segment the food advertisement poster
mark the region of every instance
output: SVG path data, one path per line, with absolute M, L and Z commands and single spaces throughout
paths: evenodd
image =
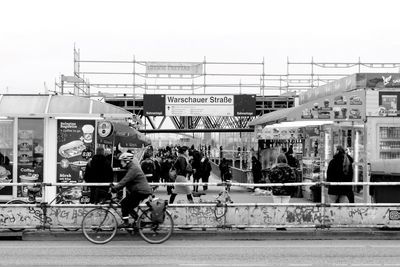
M 345 121 L 363 121 L 365 118 L 365 91 L 351 91 L 353 92 L 342 93 L 334 95 L 324 98 L 320 98 L 312 102 L 302 105 L 302 108 L 300 112 L 297 112 L 288 116 L 288 120 L 292 121 L 301 120 L 322 120 Z
M 261 132 L 258 139 L 277 140 L 293 140 L 302 139 L 304 135 L 303 133 L 303 129 L 295 127 L 281 127 L 283 126 L 278 127 L 266 126 Z
M 75 183 L 83 181 L 83 176 L 87 162 L 93 156 L 94 152 L 95 142 L 94 138 L 95 122 L 94 120 L 58 120 L 57 147 L 57 182 L 66 183 Z M 77 203 L 79 202 L 81 195 L 82 187 L 66 187 L 64 188 L 59 188 L 63 195 Z

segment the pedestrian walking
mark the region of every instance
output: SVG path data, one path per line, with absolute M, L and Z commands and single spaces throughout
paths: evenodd
M 198 184 L 201 178 L 201 169 L 200 171 L 201 165 L 202 156 L 201 154 L 198 150 L 194 150 L 193 153 L 193 157 L 191 161 L 191 163 L 193 171 L 193 182 Z M 198 186 L 196 185 L 193 186 L 193 191 L 196 192 L 198 192 Z
M 201 174 L 201 178 L 203 183 L 208 183 L 212 168 L 208 158 L 205 154 L 201 160 L 200 170 Z M 205 191 L 208 189 L 208 185 L 203 185 L 203 191 Z
M 89 160 L 86 166 L 84 177 L 84 181 L 88 183 L 106 183 L 108 184 L 113 182 L 113 170 L 111 166 L 111 162 L 106 158 L 105 151 L 104 147 L 97 147 L 95 155 Z M 100 186 L 90 186 L 90 203 L 98 203 L 102 200 L 108 198 L 108 188 Z
M 262 171 L 261 162 L 254 156 L 252 156 L 252 166 L 253 182 L 257 184 L 262 182 Z
M 336 150 L 336 153 L 333 158 L 329 163 L 327 171 L 327 182 L 352 182 L 353 178 L 353 166 L 352 168 L 353 158 L 346 153 L 343 147 L 339 145 Z M 354 193 L 351 185 L 341 186 L 335 185 L 333 186 L 329 186 L 328 191 L 330 202 L 334 203 L 338 203 L 343 202 L 343 197 L 347 197 L 349 202 L 350 203 L 354 203 Z
M 276 164 L 270 169 L 269 179 L 271 183 L 291 183 L 295 182 L 296 175 L 293 169 L 287 164 L 287 160 L 285 154 L 278 155 Z M 273 186 L 272 191 L 273 203 L 289 203 L 293 191 L 293 187 L 283 186 Z
M 228 163 L 226 159 L 224 158 L 222 158 L 222 160 L 220 164 L 219 163 L 220 174 L 222 182 L 224 182 L 228 180 L 230 180 L 231 177 Z
M 166 153 L 162 159 L 160 169 L 160 173 L 162 181 L 168 183 L 175 182 L 175 180 L 172 180 L 172 177 L 170 177 L 170 170 L 174 163 L 174 159 L 170 153 Z M 167 185 L 167 194 L 171 196 L 174 186 L 171 185 Z
M 187 146 L 183 146 L 178 148 L 178 156 L 174 164 L 174 167 L 176 171 L 176 178 L 175 182 L 178 183 L 184 183 L 188 182 L 187 177 L 190 176 L 191 172 L 192 172 L 192 168 L 189 161 L 189 153 L 188 148 Z M 193 197 L 189 186 L 183 185 L 174 185 L 174 189 L 172 195 L 171 193 L 169 203 L 172 204 L 176 198 L 177 194 L 186 194 L 187 198 L 189 202 L 193 203 Z

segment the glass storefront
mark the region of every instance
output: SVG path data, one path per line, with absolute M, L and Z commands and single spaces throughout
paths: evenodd
M 0 182 L 5 183 L 13 181 L 13 127 L 14 123 L 13 120 L 0 120 Z M 12 195 L 12 187 L 7 186 L 3 187 L 0 186 L 0 195 Z

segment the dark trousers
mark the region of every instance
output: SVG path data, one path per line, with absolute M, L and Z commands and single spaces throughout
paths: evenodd
M 200 175 L 198 175 L 194 174 L 193 177 L 193 182 L 196 183 L 196 182 L 199 183 L 200 181 L 200 177 L 201 179 Z M 198 186 L 196 185 L 193 186 L 193 191 L 196 192 L 198 192 Z
M 204 183 L 208 183 L 209 181 L 209 176 L 206 175 L 202 177 L 202 182 Z M 208 186 L 207 185 L 203 185 L 203 189 L 205 192 L 208 188 Z
M 121 201 L 121 205 L 122 217 L 128 217 L 130 213 L 134 212 L 133 211 L 140 203 L 142 201 L 148 197 L 150 196 L 150 194 L 130 193 L 127 192 L 126 197 Z

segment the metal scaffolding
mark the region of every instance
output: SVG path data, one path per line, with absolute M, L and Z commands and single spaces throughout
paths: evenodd
M 149 61 L 137 60 L 134 55 L 131 60 L 82 60 L 78 49 L 74 48 L 74 71 L 73 76 L 61 75 L 60 79 L 55 84 L 55 92 L 62 94 L 70 94 L 94 97 L 124 108 L 139 116 L 144 122 L 145 126 L 147 121 L 152 129 L 160 129 L 166 119 L 164 117 L 158 124 L 150 117 L 143 118 L 143 94 L 257 94 L 257 115 L 262 115 L 266 113 L 294 106 L 294 99 L 300 92 L 317 87 L 357 72 L 383 72 L 398 72 L 400 68 L 400 63 L 380 63 L 362 62 L 360 58 L 355 62 L 323 62 L 315 61 L 312 57 L 310 62 L 301 62 L 291 61 L 287 57 L 286 73 L 274 74 L 265 72 L 266 64 L 264 58 L 258 62 L 222 62 L 208 61 L 206 57 L 198 61 L 177 62 Z M 255 117 L 170 117 L 171 121 L 176 129 L 214 129 L 218 128 L 229 129 L 234 128 L 238 129 L 247 128 L 247 123 Z M 199 71 L 195 73 L 156 73 L 147 71 L 149 66 L 157 63 L 185 64 L 199 66 Z

